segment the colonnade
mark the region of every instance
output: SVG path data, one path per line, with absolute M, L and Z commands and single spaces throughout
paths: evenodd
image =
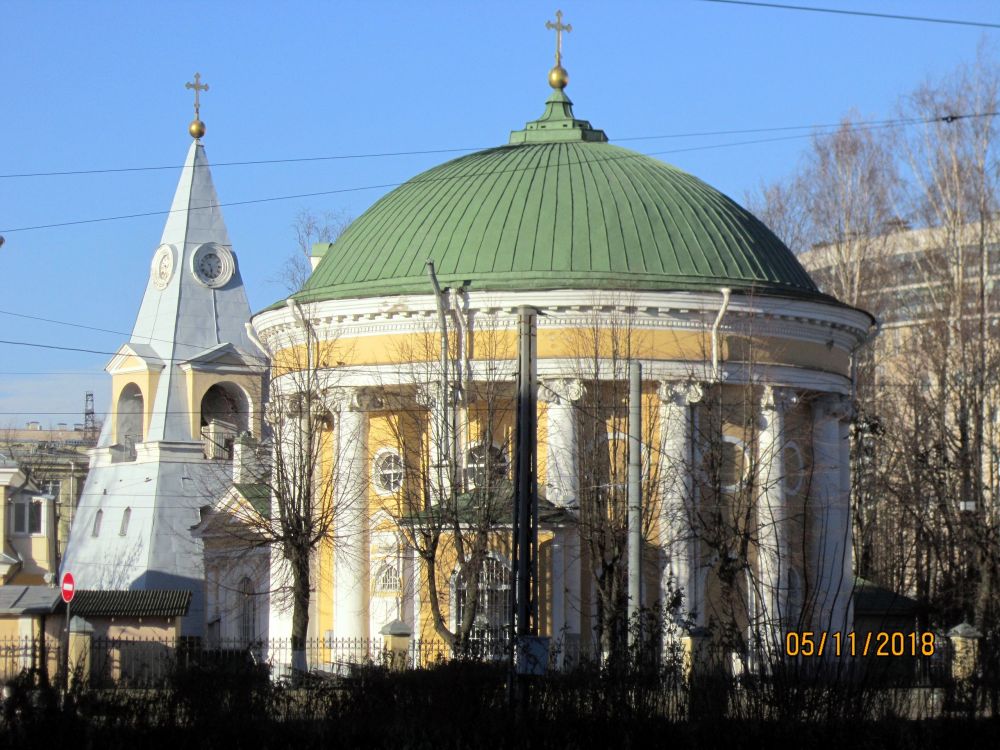
M 764 387 L 758 406 L 754 463 L 756 470 L 757 590 L 751 615 L 772 634 L 772 644 L 799 614 L 791 609 L 809 604 L 813 627 L 832 630 L 850 628 L 852 618 L 850 598 L 853 581 L 851 542 L 849 439 L 850 402 L 846 397 L 831 393 L 799 392 L 787 388 Z M 704 440 L 698 425 L 699 409 L 714 386 L 679 381 L 663 381 L 658 384 L 660 443 L 658 543 L 664 554 L 659 595 L 661 603 L 679 591 L 683 599 L 678 618 L 686 623 L 705 624 L 706 579 L 711 565 L 703 552 L 697 517 L 698 479 Z M 339 638 L 369 637 L 368 602 L 370 596 L 368 490 L 371 473 L 368 463 L 366 402 L 362 389 L 338 389 L 328 404 L 334 415 L 336 443 L 334 500 L 337 508 L 334 551 L 334 635 Z M 580 408 L 586 385 L 576 378 L 549 378 L 540 381 L 539 400 L 545 403 L 545 490 L 548 501 L 574 515 L 580 510 Z M 558 640 L 579 638 L 584 620 L 582 609 L 581 537 L 577 527 L 556 527 L 552 545 L 551 632 Z M 804 441 L 810 440 L 812 460 L 803 507 L 808 506 L 810 544 L 804 570 L 792 573 L 789 473 L 785 464 L 789 445 L 796 443 L 801 456 Z M 791 433 L 789 415 L 808 406 L 811 411 L 810 429 Z M 430 410 L 432 431 L 437 432 L 437 399 L 425 396 L 418 403 Z M 411 575 L 414 620 L 420 611 L 418 576 Z M 801 601 L 802 587 L 810 591 L 811 600 Z

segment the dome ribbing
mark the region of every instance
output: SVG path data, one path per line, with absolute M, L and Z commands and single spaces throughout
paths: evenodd
M 573 117 L 571 103 L 561 91 L 552 94 L 544 116 L 512 135 L 512 144 L 463 156 L 420 174 L 382 198 L 352 224 L 329 250 L 296 298 L 305 301 L 430 292 L 425 262 L 433 259 L 442 285 L 467 285 L 470 290 L 542 290 L 568 288 L 619 290 L 714 290 L 721 286 L 764 294 L 825 299 L 789 249 L 765 225 L 731 199 L 690 174 L 652 158 L 605 142 L 604 133 Z

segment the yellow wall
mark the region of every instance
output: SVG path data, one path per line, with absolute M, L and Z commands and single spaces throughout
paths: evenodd
M 849 356 L 842 349 L 780 337 L 722 335 L 720 352 L 721 360 L 797 366 L 846 375 L 849 370 Z M 429 345 L 424 333 L 365 336 L 328 342 L 318 358 L 325 366 L 393 364 L 402 361 L 435 362 L 441 351 L 436 345 Z M 543 329 L 538 330 L 537 351 L 539 359 L 576 358 L 583 352 L 609 358 L 615 352 L 622 353 L 621 332 L 581 328 Z M 703 364 L 710 358 L 711 342 L 709 333 L 666 330 L 633 332 L 633 345 L 639 355 L 646 359 L 688 361 Z M 481 331 L 471 337 L 468 350 L 473 360 L 513 359 L 516 355 L 516 330 Z M 302 369 L 306 360 L 304 347 L 288 347 L 275 353 L 275 373 Z
M 142 395 L 144 412 L 143 421 L 143 436 L 147 436 L 153 411 L 153 403 L 160 374 L 159 370 L 144 369 L 140 371 L 112 373 L 112 396 L 111 411 L 112 439 L 114 443 L 119 443 L 117 413 L 117 409 L 120 395 L 126 386 L 133 382 L 139 389 Z M 128 357 L 120 369 L 129 369 L 133 367 L 144 366 L 142 361 L 135 357 Z

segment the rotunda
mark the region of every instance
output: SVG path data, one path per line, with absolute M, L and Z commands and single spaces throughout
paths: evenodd
M 511 133 L 508 144 L 458 158 L 418 175 L 376 202 L 333 243 L 313 249 L 318 264 L 301 291 L 253 317 L 253 326 L 271 353 L 277 393 L 296 389 L 307 369 L 325 404 L 330 450 L 322 481 L 333 486 L 337 533 L 320 566 L 314 632 L 340 638 L 375 637 L 389 621 L 404 621 L 418 637 L 454 644 L 488 639 L 509 625 L 510 484 L 517 320 L 522 307 L 537 313 L 538 468 L 540 547 L 537 621 L 564 654 L 610 651 L 626 632 L 625 473 L 628 363 L 639 360 L 643 368 L 643 501 L 642 606 L 666 635 L 702 626 L 733 651 L 774 648 L 789 629 L 850 630 L 852 581 L 849 445 L 853 356 L 872 330 L 873 318 L 821 293 L 789 249 L 760 221 L 721 192 L 673 166 L 609 143 L 604 132 L 574 115 L 562 72 L 540 118 Z M 288 630 L 287 615 L 272 607 L 271 637 Z

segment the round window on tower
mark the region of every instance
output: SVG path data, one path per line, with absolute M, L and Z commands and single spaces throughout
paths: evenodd
M 401 456 L 397 451 L 390 449 L 385 449 L 375 456 L 372 469 L 374 486 L 378 495 L 388 495 L 399 491 L 402 486 L 404 475 L 404 466 Z

